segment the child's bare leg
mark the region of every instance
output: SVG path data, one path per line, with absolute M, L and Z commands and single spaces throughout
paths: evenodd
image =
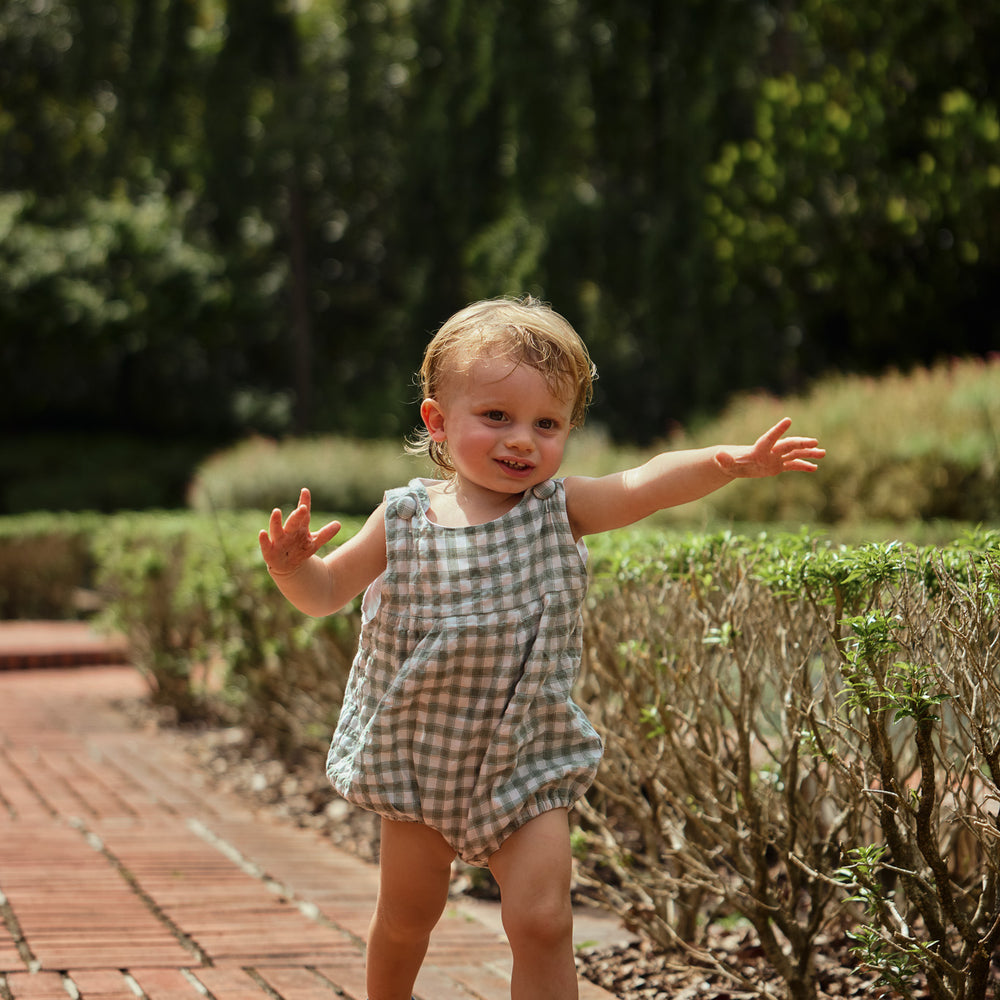
M 380 883 L 376 909 L 370 925 L 366 964 L 369 1000 L 410 1000 L 414 983 L 427 949 L 431 932 L 441 915 L 447 902 L 451 866 L 455 853 L 439 833 L 420 823 L 396 822 L 384 819 L 381 824 Z
M 536 817 L 511 835 L 490 859 L 490 867 L 500 887 L 502 919 L 514 957 L 511 1000 L 577 1000 L 578 988 L 572 941 L 571 876 L 571 855 L 567 809 L 556 809 Z

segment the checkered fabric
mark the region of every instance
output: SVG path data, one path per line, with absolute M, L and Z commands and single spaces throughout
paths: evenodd
M 492 522 L 469 527 L 441 527 L 428 519 L 427 481 L 419 479 L 386 494 L 387 570 L 364 594 L 362 635 L 328 758 L 327 772 L 335 788 L 348 800 L 392 819 L 422 822 L 438 830 L 465 861 L 483 867 L 509 834 L 549 809 L 572 805 L 592 783 L 602 751 L 600 738 L 571 697 L 581 655 L 580 609 L 587 587 L 586 548 L 574 540 L 567 516 L 563 481 L 552 479 L 528 492 L 511 512 Z

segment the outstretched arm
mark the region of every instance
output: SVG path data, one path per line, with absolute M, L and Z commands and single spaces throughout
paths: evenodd
M 258 533 L 261 551 L 273 579 L 286 598 L 302 612 L 318 617 L 333 613 L 348 603 L 385 569 L 386 557 L 383 509 L 380 505 L 357 534 L 322 559 L 317 552 L 339 532 L 341 523 L 333 520 L 314 533 L 310 531 L 311 499 L 309 490 L 302 488 L 297 508 L 283 521 L 280 509 L 272 511 L 268 528 Z
M 639 467 L 596 479 L 569 477 L 566 482 L 567 502 L 571 522 L 578 537 L 632 524 L 661 509 L 676 506 L 704 497 L 734 479 L 771 476 L 788 471 L 815 471 L 817 461 L 826 455 L 814 438 L 783 437 L 792 422 L 785 417 L 750 446 L 721 446 L 660 454 Z

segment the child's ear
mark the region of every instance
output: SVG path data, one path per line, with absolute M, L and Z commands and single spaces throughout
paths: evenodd
M 446 440 L 444 414 L 438 402 L 432 398 L 423 399 L 420 410 L 420 414 L 431 440 L 440 441 Z

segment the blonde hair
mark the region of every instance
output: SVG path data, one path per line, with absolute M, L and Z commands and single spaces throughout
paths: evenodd
M 419 373 L 422 398 L 439 399 L 447 378 L 466 372 L 476 360 L 485 356 L 508 359 L 517 364 L 526 364 L 542 373 L 551 392 L 560 398 L 572 400 L 571 424 L 581 426 L 592 398 L 596 369 L 583 342 L 570 323 L 546 303 L 528 296 L 520 299 L 500 298 L 475 302 L 456 313 L 445 322 L 427 346 Z M 440 468 L 451 475 L 455 471 L 445 442 L 432 441 L 424 427 L 408 443 L 407 450 L 412 454 L 426 454 Z

